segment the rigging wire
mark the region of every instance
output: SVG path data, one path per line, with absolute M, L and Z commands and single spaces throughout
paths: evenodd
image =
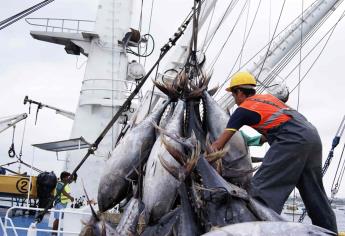
M 234 68 L 238 61 L 241 54 L 244 49 L 244 47 L 249 37 L 254 24 L 260 7 L 261 5 L 261 0 L 260 0 L 255 12 L 254 17 L 253 19 L 244 44 L 243 44 L 239 54 L 238 55 L 233 66 L 228 74 L 226 78 L 230 78 L 230 74 L 231 75 Z M 248 64 L 254 58 L 268 45 L 268 43 L 262 48 L 243 65 L 242 68 Z M 227 83 L 229 79 L 227 79 L 221 84 L 220 88 L 221 88 Z M 215 95 L 215 96 L 222 90 L 218 89 Z M 283 31 L 282 31 L 276 36 L 278 37 Z M 211 70 L 213 69 L 212 67 Z
M 243 41 L 241 49 L 242 47 L 243 49 L 245 44 L 247 31 L 248 21 L 250 9 L 250 3 L 251 1 L 250 0 L 248 1 L 247 14 L 245 23 L 245 27 L 243 35 Z M 241 50 L 240 53 L 239 68 L 241 67 L 243 52 L 243 50 Z
M 142 30 L 142 26 L 143 16 L 142 18 L 143 14 L 143 4 L 144 4 L 143 0 L 141 0 L 140 16 L 139 20 L 139 24 L 138 29 L 139 27 L 139 32 L 143 31 Z M 140 42 L 138 45 L 138 52 L 139 56 L 141 54 L 140 49 Z M 141 58 L 140 56 L 138 57 L 139 63 L 141 62 Z M 146 49 L 147 51 L 147 46 Z
M 205 39 L 201 48 L 201 52 L 205 52 L 204 51 L 206 44 L 206 40 L 208 36 L 211 24 L 212 24 L 214 14 L 216 6 L 216 4 L 214 4 L 211 15 L 209 23 L 206 31 L 205 38 Z
M 301 23 L 300 38 L 300 42 L 299 59 L 299 71 L 298 76 L 300 82 L 301 76 L 301 65 L 302 55 L 303 37 L 303 25 L 304 21 L 303 17 L 304 9 L 304 0 L 302 0 L 301 15 Z M 298 87 L 297 104 L 296 108 L 297 112 L 299 110 L 300 98 L 300 86 Z M 293 193 L 293 203 L 295 206 L 296 196 L 296 188 L 295 186 Z M 295 208 L 293 208 L 293 221 L 295 221 Z
M 344 11 L 341 17 L 335 24 L 330 33 L 329 36 L 326 41 L 318 55 L 313 62 L 307 71 L 303 76 L 299 83 L 292 89 L 291 93 L 295 90 L 298 85 L 299 87 L 299 85 L 305 78 L 313 67 L 320 57 L 328 43 L 330 39 L 333 34 L 336 27 L 340 20 L 344 17 L 345 13 L 345 11 Z
M 267 80 L 269 84 L 274 78 L 286 65 L 295 55 L 298 51 L 299 46 L 297 45 L 290 50 L 290 51 L 271 72 L 263 82 L 264 84 Z M 303 44 L 307 43 L 309 40 L 315 33 L 324 23 L 329 17 L 332 13 L 333 12 L 328 12 L 322 20 L 318 22 L 308 34 L 304 38 Z M 268 43 L 263 47 L 254 55 L 241 67 L 241 69 L 245 67 L 247 65 L 262 51 L 266 48 L 269 43 Z M 299 16 L 298 16 L 288 25 L 276 36 L 275 35 L 275 39 L 277 38 L 290 27 L 301 17 Z M 233 66 L 233 67 L 226 77 L 227 79 L 223 82 L 219 88 L 225 87 L 224 86 L 228 81 L 229 80 L 233 70 L 235 66 Z M 262 87 L 257 90 L 259 94 L 260 93 L 266 88 Z M 335 8 L 341 3 L 339 2 L 333 7 Z M 228 95 L 224 94 L 220 99 L 220 100 L 224 97 Z M 218 89 L 216 95 L 222 90 Z M 309 9 L 314 6 L 310 5 Z M 293 68 L 296 69 L 297 67 Z
M 263 61 L 259 72 L 255 77 L 257 81 L 260 81 L 259 78 L 263 69 L 264 65 L 269 54 L 271 45 L 274 39 L 274 36 L 278 27 L 282 14 L 282 12 L 283 12 L 286 1 L 287 0 L 284 0 L 283 4 L 282 5 L 281 9 L 276 26 L 275 27 L 272 37 L 272 39 L 271 39 L 269 44 Z
M 344 16 L 345 10 L 343 14 L 339 19 L 338 22 L 335 23 L 323 36 L 314 46 L 303 58 L 301 62 L 302 63 L 316 48 L 325 38 L 330 32 L 333 32 L 338 23 Z M 298 63 L 287 75 L 283 80 L 283 82 L 287 80 L 291 75 L 295 69 L 300 65 Z M 303 78 L 302 79 L 303 81 Z
M 154 0 L 152 0 L 151 4 L 150 15 L 148 29 L 148 33 L 146 33 L 150 35 L 151 26 L 152 22 L 153 10 L 154 4 Z M 145 56 L 144 61 L 144 67 L 145 69 L 147 59 Z M 147 50 L 147 49 L 148 48 L 144 49 Z M 147 48 L 147 45 L 146 46 Z
M 147 114 L 149 114 L 151 110 L 152 102 L 155 88 L 155 84 L 153 84 L 152 90 L 150 98 L 149 106 Z M 155 81 L 157 80 L 159 68 L 160 64 L 158 63 L 155 74 Z
M 298 44 L 294 46 L 290 51 L 279 63 L 271 72 L 266 78 L 264 81 L 265 84 L 269 84 L 273 81 L 277 74 L 281 73 L 280 72 L 287 64 L 297 53 L 299 48 L 299 44 Z M 310 39 L 324 23 L 330 16 L 332 13 L 333 12 L 329 11 L 322 20 L 317 23 L 313 28 L 305 37 L 303 41 L 303 45 L 305 45 Z M 339 5 L 341 3 L 339 2 L 335 5 Z M 262 87 L 261 92 L 265 89 L 263 88 Z
M 300 42 L 299 59 L 299 67 L 298 76 L 299 84 L 300 84 L 301 78 L 301 71 L 302 63 L 301 65 L 302 56 L 303 38 L 303 25 L 304 21 L 303 17 L 304 5 L 304 0 L 302 0 L 302 5 L 301 22 L 300 38 Z M 300 85 L 298 87 L 297 104 L 296 108 L 297 112 L 299 110 L 300 100 Z
M 344 175 L 345 167 L 345 160 L 342 162 L 345 148 L 345 143 L 344 143 L 340 158 L 338 164 L 336 172 L 332 183 L 331 192 L 331 199 L 335 199 L 334 198 L 337 193 L 342 181 Z M 338 176 L 337 176 L 340 165 L 342 165 L 341 166 L 340 171 Z M 336 177 L 338 177 L 336 182 L 335 183 Z
M 45 0 L 27 9 L 0 22 L 0 30 L 1 30 L 11 25 L 19 20 L 32 13 L 49 4 L 55 1 L 56 0 Z
M 247 0 L 243 7 L 242 7 L 241 11 L 236 20 L 234 25 L 227 36 L 226 40 L 225 41 L 222 46 L 218 52 L 216 56 L 213 60 L 211 64 L 210 68 L 213 68 L 215 64 L 218 60 L 223 50 L 227 44 L 233 32 L 242 16 L 245 9 L 247 5 L 248 1 L 249 0 Z
M 228 6 L 221 19 L 221 20 L 218 25 L 215 32 L 212 36 L 211 38 L 207 44 L 207 45 L 204 51 L 203 52 L 205 53 L 207 51 L 215 36 L 217 31 L 218 31 L 220 27 L 223 23 L 226 17 L 226 16 L 230 10 L 230 6 L 231 8 L 232 6 L 237 4 L 238 0 L 234 4 L 232 3 L 236 0 L 231 0 L 231 1 Z M 233 10 L 232 8 L 231 10 Z
M 268 27 L 269 25 L 268 29 L 269 27 L 268 37 L 268 41 L 270 41 L 271 35 L 271 25 L 272 11 L 272 0 L 270 0 L 269 3 L 269 20 Z
M 26 129 L 26 118 L 24 122 L 23 133 L 21 143 L 20 152 L 19 153 L 19 157 L 16 157 L 21 160 L 23 148 L 24 141 Z

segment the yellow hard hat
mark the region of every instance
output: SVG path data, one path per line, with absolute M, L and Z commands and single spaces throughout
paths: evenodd
M 230 92 L 232 89 L 233 88 L 237 86 L 245 85 L 256 86 L 256 81 L 253 75 L 248 72 L 242 71 L 243 72 L 238 72 L 233 75 L 232 77 L 228 88 L 225 90 Z M 243 87 L 245 86 L 241 86 Z

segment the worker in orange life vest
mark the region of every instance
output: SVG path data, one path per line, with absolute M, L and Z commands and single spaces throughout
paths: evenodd
M 260 132 L 270 145 L 270 149 L 268 150 L 260 167 L 252 179 L 250 194 L 280 214 L 289 195 L 296 185 L 300 193 L 313 224 L 328 229 L 337 233 L 337 227 L 334 213 L 331 208 L 323 186 L 321 169 L 322 161 L 322 144 L 318 133 L 315 127 L 302 115 L 289 107 L 279 99 L 269 94 L 263 95 L 257 95 L 255 90 L 256 82 L 254 76 L 247 72 L 238 72 L 232 78 L 229 86 L 226 90 L 232 94 L 238 107 L 232 115 L 225 130 L 211 146 L 215 149 L 220 150 L 243 125 L 247 125 Z

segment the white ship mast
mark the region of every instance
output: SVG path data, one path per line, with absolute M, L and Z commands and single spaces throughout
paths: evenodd
M 82 136 L 84 139 L 91 143 L 96 139 L 128 96 L 131 86 L 135 87 L 135 82 L 127 79 L 127 72 L 128 60 L 125 49 L 120 42 L 129 30 L 132 14 L 132 0 L 100 0 L 97 15 L 94 32 L 79 32 L 75 33 L 57 32 L 41 32 L 35 31 L 31 33 L 34 38 L 45 41 L 64 45 L 67 52 L 71 54 L 77 54 L 82 53 L 88 57 L 85 73 L 81 88 L 78 106 L 75 113 L 75 117 L 70 138 L 78 138 Z M 113 148 L 122 125 L 118 121 L 107 134 L 99 145 L 95 155 L 91 155 L 88 159 L 78 171 L 78 180 L 73 189 L 73 195 L 77 197 L 83 194 L 81 179 L 84 182 L 90 197 L 97 199 L 97 193 L 99 177 L 104 167 L 105 161 L 109 156 Z M 67 152 L 65 169 L 71 173 L 86 153 L 85 149 Z
M 278 37 L 274 42 L 273 40 L 272 45 L 267 54 L 265 49 L 264 52 L 261 56 L 258 61 L 252 62 L 249 66 L 243 69 L 249 72 L 256 76 L 260 74 L 259 81 L 264 81 L 264 79 L 268 77 L 273 68 L 300 42 L 301 38 L 305 38 L 314 28 L 318 23 L 335 9 L 342 0 L 319 0 L 314 2 L 312 6 L 307 9 L 302 15 L 301 17 L 297 18 L 285 32 L 283 32 L 281 37 Z M 227 109 L 232 107 L 235 103 L 231 95 L 228 93 L 221 97 L 218 102 L 223 109 Z M 264 84 L 267 86 L 268 84 Z

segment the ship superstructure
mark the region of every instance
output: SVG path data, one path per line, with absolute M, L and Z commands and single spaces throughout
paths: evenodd
M 74 117 L 74 121 L 70 139 L 76 139 L 81 137 L 91 144 L 104 129 L 117 111 L 121 107 L 128 96 L 145 74 L 143 67 L 138 63 L 130 61 L 127 52 L 127 48 L 132 46 L 136 47 L 141 38 L 139 32 L 130 29 L 132 12 L 133 1 L 111 0 L 101 0 L 98 6 L 98 11 L 94 29 L 90 31 L 84 31 L 78 27 L 72 32 L 65 32 L 63 26 L 52 31 L 48 23 L 45 31 L 32 31 L 31 35 L 36 39 L 65 46 L 66 52 L 73 55 L 83 54 L 88 57 L 84 78 L 82 82 L 78 104 Z M 144 96 L 138 95 L 139 101 L 133 100 L 132 104 L 106 135 L 93 155 L 91 155 L 78 171 L 78 181 L 73 190 L 74 195 L 80 197 L 83 193 L 81 181 L 83 181 L 91 198 L 96 199 L 99 179 L 103 169 L 105 161 L 109 158 L 119 136 L 125 124 L 124 120 L 128 120 L 137 110 L 139 103 L 143 102 L 139 107 L 143 112 L 137 114 L 136 122 L 140 121 L 147 113 L 148 108 L 152 109 L 155 103 L 163 95 L 150 92 Z M 252 72 L 260 72 L 264 78 L 269 75 L 276 63 L 280 61 L 288 51 L 297 45 L 301 36 L 300 30 L 307 34 L 317 22 L 317 18 L 322 18 L 337 7 L 337 1 L 320 0 L 314 3 L 302 20 L 307 25 L 307 17 L 313 18 L 308 27 L 294 24 L 292 28 L 297 32 L 287 30 L 286 38 L 279 38 L 279 45 L 273 43 L 273 48 L 280 52 L 267 51 L 267 55 L 262 56 L 258 62 L 248 69 Z M 183 40 L 170 60 L 156 79 L 168 78 L 172 79 L 184 67 L 190 48 L 190 40 L 192 33 L 191 27 L 186 33 Z M 81 147 L 76 144 L 75 150 L 67 151 L 65 167 L 67 171 L 72 172 L 86 153 L 85 149 L 77 150 Z M 203 14 L 199 22 L 200 29 L 212 11 L 217 1 L 208 1 L 203 10 Z M 223 98 L 219 101 L 224 107 L 230 104 L 229 98 Z M 151 98 L 152 94 L 157 94 L 157 98 Z M 205 55 L 200 55 L 200 61 Z M 314 10 L 318 15 L 313 14 Z M 64 147 L 60 150 L 64 152 Z

